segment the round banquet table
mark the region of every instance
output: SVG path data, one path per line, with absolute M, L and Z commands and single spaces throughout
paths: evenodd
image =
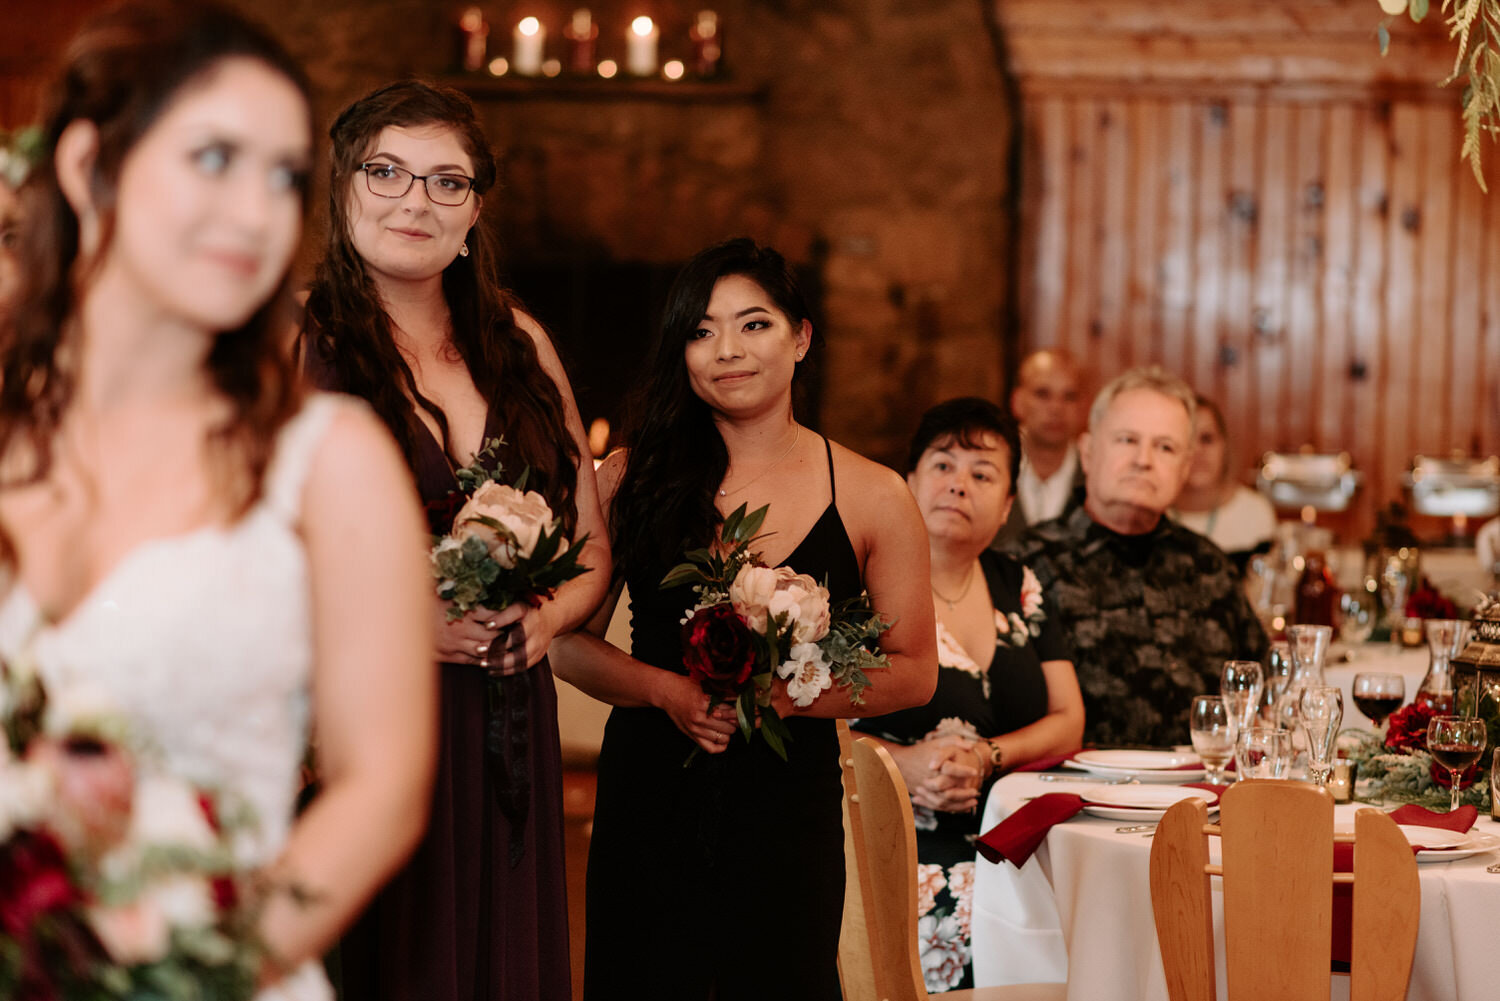
M 1149 837 L 1115 832 L 1128 821 L 1101 819 L 1083 813 L 1053 828 L 1035 854 L 1022 868 L 976 859 L 972 921 L 975 986 L 1031 982 L 1066 982 L 1069 1001 L 1166 1001 L 1166 993 L 1149 894 Z M 1500 976 L 1500 951 L 1493 948 L 1493 933 L 1500 910 L 1500 875 L 1486 873 L 1485 866 L 1500 859 L 1493 851 L 1451 861 L 1420 863 L 1421 921 L 1407 1001 L 1496 998 Z M 1083 789 L 1080 784 L 1043 782 L 1035 773 L 1013 773 L 996 782 L 987 798 L 979 831 L 987 831 L 1032 796 Z M 1217 942 L 1219 997 L 1225 997 L 1221 908 L 1215 879 L 1215 927 Z M 1355 810 L 1368 804 L 1341 804 L 1336 807 L 1336 823 L 1352 823 Z M 1348 999 L 1348 977 L 1333 977 L 1332 999 Z M 1482 816 L 1474 831 L 1500 835 L 1500 824 Z

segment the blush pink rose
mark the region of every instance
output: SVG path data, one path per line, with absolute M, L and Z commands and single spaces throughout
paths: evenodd
M 810 576 L 797 573 L 789 567 L 770 568 L 746 565 L 739 573 L 730 588 L 730 600 L 752 630 L 763 634 L 768 621 L 783 615 L 790 629 L 792 644 L 815 643 L 827 635 L 831 617 L 828 592 Z
M 109 745 L 87 740 L 62 741 L 43 739 L 34 742 L 27 755 L 27 761 L 50 774 L 54 798 L 49 811 L 51 823 L 70 851 L 76 851 L 92 856 L 102 855 L 123 841 L 131 827 L 135 777 L 131 761 L 122 751 Z
M 1024 618 L 1030 619 L 1042 609 L 1042 588 L 1033 571 L 1028 567 L 1023 567 L 1023 580 L 1021 590 L 1021 613 Z
M 510 486 L 491 481 L 479 487 L 460 510 L 455 519 L 455 527 L 462 526 L 462 531 L 482 538 L 498 563 L 505 568 L 513 567 L 518 559 L 531 556 L 543 531 L 551 526 L 555 518 L 544 497 L 535 491 L 520 491 Z M 510 537 L 474 518 L 486 517 L 500 524 Z

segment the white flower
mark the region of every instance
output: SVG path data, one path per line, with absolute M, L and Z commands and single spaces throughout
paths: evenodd
M 1023 578 L 1021 590 L 1021 613 L 1024 618 L 1031 619 L 1037 615 L 1042 609 L 1042 588 L 1033 571 L 1028 567 L 1023 566 Z
M 923 740 L 953 735 L 973 740 L 980 738 L 978 732 L 972 723 L 959 717 L 944 717 Z
M 48 735 L 59 738 L 82 734 L 118 736 L 122 725 L 115 702 L 104 687 L 96 683 L 83 681 L 49 689 L 43 726 Z
M 170 925 L 156 902 L 144 897 L 119 906 L 90 908 L 87 914 L 90 926 L 113 960 L 120 965 L 146 964 L 163 959 L 167 954 L 170 942 Z
M 0 764 L 0 844 L 9 839 L 16 829 L 35 826 L 45 818 L 55 793 L 54 776 L 50 770 L 13 759 Z
M 208 852 L 216 847 L 217 837 L 201 804 L 198 791 L 185 783 L 159 775 L 144 775 L 137 780 L 128 842 L 138 846 L 159 846 L 168 845 Z
M 831 664 L 821 648 L 815 643 L 802 643 L 792 646 L 789 659 L 777 668 L 777 673 L 788 681 L 787 693 L 797 707 L 807 707 L 824 691 L 832 686 Z
M 932 809 L 918 804 L 913 804 L 914 824 L 916 831 L 935 831 L 938 827 L 936 812 Z
M 491 554 L 502 567 L 511 568 L 519 559 L 531 556 L 543 531 L 551 526 L 555 518 L 544 497 L 535 491 L 522 491 L 490 480 L 478 488 L 461 509 L 455 519 L 455 535 L 460 525 L 464 535 L 475 535 L 483 539 Z M 499 531 L 475 519 L 480 517 L 490 518 L 505 530 Z M 565 550 L 565 544 L 558 549 L 559 555 Z
M 753 632 L 764 634 L 768 622 L 784 615 L 794 644 L 815 643 L 827 635 L 831 617 L 828 591 L 809 576 L 797 573 L 787 566 L 771 568 L 748 564 L 740 570 L 730 588 L 729 598 Z
M 952 915 L 940 917 L 930 914 L 918 920 L 919 952 L 927 989 L 932 992 L 945 991 L 957 985 L 962 979 L 968 959 L 969 950 L 960 936 L 960 927 Z

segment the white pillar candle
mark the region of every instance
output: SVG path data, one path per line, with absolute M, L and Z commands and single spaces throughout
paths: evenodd
M 545 29 L 536 17 L 525 17 L 517 24 L 513 36 L 513 55 L 510 68 L 517 74 L 528 76 L 535 76 L 541 71 L 546 34 Z
M 657 68 L 657 48 L 660 31 L 649 16 L 640 16 L 633 20 L 627 33 L 627 69 L 632 75 L 644 77 L 655 75 Z

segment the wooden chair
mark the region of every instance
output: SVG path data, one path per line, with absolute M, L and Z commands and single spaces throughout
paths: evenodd
M 838 722 L 844 778 L 844 808 L 847 891 L 838 963 L 845 1001 L 928 1001 L 917 948 L 917 847 L 913 814 L 904 780 L 888 752 L 876 742 L 865 738 L 852 739 L 846 723 Z M 1061 1001 L 1065 996 L 1065 984 L 1030 984 L 943 993 L 940 997 L 954 1001 Z
M 1152 845 L 1150 880 L 1154 916 L 1170 1001 L 1216 1001 L 1211 877 L 1222 876 L 1226 972 L 1229 1001 L 1327 1001 L 1330 988 L 1330 951 L 1334 883 L 1353 883 L 1350 1001 L 1401 1001 L 1406 994 L 1417 935 L 1420 901 L 1416 860 L 1408 842 L 1392 819 L 1374 808 L 1357 812 L 1354 836 L 1333 833 L 1333 802 L 1326 792 L 1310 785 L 1276 780 L 1254 780 L 1235 784 L 1222 796 L 1220 823 L 1209 825 L 1202 800 L 1182 801 L 1169 809 L 1157 829 Z M 1334 842 L 1354 841 L 1354 873 L 1334 873 Z M 1209 864 L 1208 836 L 1220 836 L 1223 864 Z

